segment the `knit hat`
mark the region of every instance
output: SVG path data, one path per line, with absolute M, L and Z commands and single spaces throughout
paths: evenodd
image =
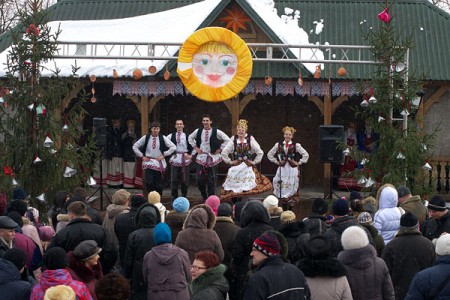
M 55 235 L 55 231 L 52 226 L 47 225 L 39 228 L 39 234 L 41 241 L 43 241 L 48 242 L 46 241 L 51 241 L 54 235 Z
M 217 216 L 217 211 L 220 204 L 220 199 L 215 195 L 211 195 L 206 199 L 205 204 L 211 208 L 216 216 Z
M 169 226 L 165 223 L 160 222 L 155 226 L 154 233 L 154 241 L 156 245 L 159 245 L 165 243 L 171 243 L 172 241 L 172 236 L 171 231 Z
M 353 191 L 351 192 L 350 193 L 349 199 L 350 201 L 355 200 L 361 200 L 363 199 L 361 195 L 358 191 Z
M 127 191 L 124 189 L 119 189 L 113 194 L 112 199 L 113 204 L 120 205 L 125 205 L 127 202 L 131 194 Z
M 11 211 L 6 215 L 10 218 L 15 222 L 16 222 L 19 227 L 23 227 L 24 223 L 24 219 L 26 219 L 26 218 L 21 216 L 17 211 Z
M 366 231 L 365 233 L 364 229 L 358 226 L 351 226 L 346 229 L 343 232 L 341 237 L 341 241 L 342 245 L 345 250 L 349 250 L 362 248 L 368 245 L 369 243 L 368 237 Z
M 3 259 L 7 260 L 11 262 L 16 266 L 18 270 L 22 269 L 25 265 L 26 264 L 27 256 L 25 252 L 21 249 L 15 248 L 11 248 L 6 251 L 3 257 Z
M 61 285 L 56 285 L 58 286 L 53 286 L 49 288 L 45 291 L 45 294 L 43 300 L 73 300 L 77 299 L 77 297 L 73 289 L 69 286 Z
M 436 211 L 444 211 L 447 209 L 445 200 L 440 196 L 438 195 L 434 195 L 429 202 L 428 206 L 427 204 L 428 209 Z
M 230 217 L 232 214 L 232 208 L 230 204 L 228 203 L 221 203 L 218 208 L 217 215 L 218 216 Z
M 148 202 L 153 204 L 160 203 L 161 199 L 161 197 L 159 193 L 155 191 L 153 191 L 148 194 Z
M 373 224 L 373 220 L 371 214 L 367 212 L 362 212 L 358 217 L 358 222 L 362 224 Z
M 417 216 L 409 212 L 407 212 L 401 216 L 400 221 L 400 226 L 403 227 L 414 227 L 418 226 L 419 222 Z
M 295 213 L 289 210 L 281 213 L 280 218 L 281 224 L 285 224 L 292 223 L 296 222 L 296 217 Z
M 102 249 L 98 247 L 97 242 L 93 240 L 85 240 L 77 245 L 73 251 L 73 256 L 83 261 L 88 260 L 98 254 L 102 251 Z
M 436 254 L 437 254 L 441 256 L 450 255 L 450 235 L 448 232 L 447 234 L 441 235 L 438 239 L 436 243 L 436 247 L 435 250 Z
M 406 196 L 410 194 L 411 194 L 411 192 L 409 188 L 405 186 L 401 186 L 397 188 L 398 198 L 401 198 Z
M 136 194 L 138 195 L 133 195 L 131 196 L 130 205 L 131 207 L 138 208 L 142 205 L 148 202 L 142 194 Z
M 52 247 L 45 252 L 43 260 L 43 265 L 49 270 L 65 269 L 68 265 L 68 262 L 67 255 L 64 249 L 60 247 Z
M 328 212 L 328 205 L 325 199 L 320 198 L 316 198 L 313 202 L 312 207 L 312 213 L 314 213 L 322 215 Z
M 274 195 L 270 195 L 266 197 L 263 202 L 264 207 L 267 209 L 271 207 L 275 207 L 278 206 L 278 201 L 279 203 L 278 197 L 277 199 Z
M 341 199 L 336 199 L 333 204 L 332 211 L 334 215 L 339 216 L 344 216 L 348 214 L 349 212 L 349 204 L 347 200 L 340 198 Z
M 14 229 L 18 227 L 18 224 L 9 217 L 7 216 L 0 216 L 0 228 L 3 229 Z
M 332 253 L 332 249 L 330 240 L 326 237 L 322 235 L 318 235 L 313 237 L 306 243 L 305 248 L 306 253 L 309 258 L 314 259 L 325 259 L 330 257 Z
M 175 212 L 178 213 L 187 213 L 190 207 L 190 203 L 188 199 L 184 197 L 177 197 L 172 204 L 172 206 Z
M 13 190 L 12 199 L 15 200 L 23 200 L 27 198 L 28 196 L 26 192 L 26 191 L 21 188 L 17 188 Z
M 253 247 L 262 253 L 267 256 L 270 256 L 279 255 L 281 250 L 281 246 L 277 236 L 270 232 L 265 232 L 256 238 L 253 244 Z

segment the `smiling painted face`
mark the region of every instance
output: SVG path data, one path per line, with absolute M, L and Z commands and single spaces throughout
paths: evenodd
M 205 45 L 199 48 L 198 52 L 193 57 L 192 65 L 194 73 L 198 80 L 204 84 L 215 88 L 224 86 L 230 82 L 236 74 L 238 62 L 237 57 L 233 50 L 225 44 L 213 42 Z

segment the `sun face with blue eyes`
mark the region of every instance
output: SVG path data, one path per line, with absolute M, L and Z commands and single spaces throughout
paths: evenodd
M 210 44 L 203 47 L 194 55 L 192 63 L 194 74 L 198 79 L 199 81 L 208 86 L 213 87 L 220 87 L 224 86 L 230 82 L 236 74 L 238 62 L 236 54 L 232 50 L 232 49 L 225 45 L 218 45 L 216 42 L 214 45 Z

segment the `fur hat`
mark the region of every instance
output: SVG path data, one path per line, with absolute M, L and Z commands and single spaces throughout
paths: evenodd
M 49 288 L 45 291 L 44 300 L 73 300 L 77 299 L 77 297 L 74 291 L 70 286 L 62 285 L 57 285 Z
M 165 243 L 171 243 L 172 241 L 172 236 L 171 231 L 169 226 L 165 223 L 160 222 L 155 226 L 154 233 L 154 240 L 156 245 L 159 245 Z
M 281 246 L 277 236 L 271 232 L 266 231 L 256 238 L 253 244 L 253 247 L 265 255 L 268 256 L 280 255 L 281 250 Z
M 427 204 L 428 209 L 430 209 L 436 211 L 444 211 L 447 209 L 445 200 L 440 196 L 438 195 L 434 195 L 429 202 L 428 206 Z
M 440 255 L 441 256 L 450 255 L 450 234 L 447 233 L 439 237 L 436 243 L 436 247 L 435 250 L 436 254 Z
M 88 260 L 98 254 L 102 251 L 102 248 L 99 248 L 96 241 L 92 240 L 85 240 L 77 245 L 73 251 L 73 255 L 77 258 L 84 261 Z
M 309 258 L 314 259 L 325 259 L 331 257 L 332 251 L 331 243 L 330 240 L 326 237 L 322 235 L 318 235 L 313 237 L 306 243 L 305 248 L 306 253 Z
M 362 212 L 358 217 L 358 222 L 362 224 L 367 224 L 365 223 L 372 224 L 373 224 L 373 220 L 371 214 L 367 212 Z
M 400 221 L 400 226 L 403 227 L 414 227 L 418 226 L 419 222 L 417 216 L 409 212 L 407 212 L 401 216 Z
M 411 194 L 411 192 L 409 188 L 405 186 L 401 186 L 397 188 L 398 198 L 401 198 Z
M 113 194 L 112 199 L 113 204 L 120 205 L 125 205 L 129 199 L 130 195 L 130 193 L 124 189 L 119 189 Z
M 155 191 L 153 191 L 148 194 L 148 202 L 152 204 L 160 203 L 161 199 L 161 195 L 157 192 Z
M 325 199 L 321 198 L 317 198 L 313 201 L 312 208 L 312 213 L 314 213 L 322 215 L 328 212 L 328 205 Z
M 216 216 L 217 216 L 217 211 L 220 204 L 220 199 L 215 195 L 211 195 L 206 199 L 205 204 L 209 206 L 213 211 Z
M 265 198 L 263 202 L 264 207 L 267 209 L 274 206 L 278 206 L 278 198 L 273 195 L 270 195 Z
M 353 191 L 351 192 L 350 193 L 349 199 L 350 201 L 355 200 L 362 200 L 363 198 L 359 192 L 357 191 Z
M 349 212 L 349 205 L 348 201 L 342 198 L 338 199 L 336 199 L 333 203 L 332 211 L 335 216 L 344 216 L 348 214 Z
M 349 250 L 362 248 L 368 245 L 369 244 L 369 240 L 367 234 L 364 229 L 358 226 L 351 226 L 344 230 L 341 237 L 341 241 L 342 245 L 345 250 Z
M 21 249 L 15 248 L 11 248 L 6 251 L 3 257 L 3 259 L 7 260 L 11 262 L 16 266 L 19 271 L 24 267 L 26 263 L 27 257 L 26 253 Z
M 178 213 L 185 213 L 189 210 L 190 206 L 190 203 L 188 199 L 184 197 L 177 197 L 172 204 L 172 206 L 175 212 Z
M 43 263 L 46 269 L 50 270 L 65 269 L 68 265 L 68 260 L 67 255 L 64 249 L 59 247 L 52 247 L 45 252 L 43 260 Z
M 281 213 L 280 218 L 281 224 L 285 224 L 292 223 L 296 222 L 296 217 L 295 213 L 289 210 Z
M 39 232 L 39 234 L 41 241 L 45 241 L 46 242 L 51 241 L 54 235 L 55 235 L 55 231 L 52 226 L 47 225 L 45 226 L 40 227 Z
M 142 194 L 131 195 L 130 205 L 131 207 L 138 208 L 142 205 L 148 202 Z
M 221 203 L 218 208 L 217 212 L 217 216 L 221 216 L 228 217 L 232 216 L 232 208 L 230 204 L 228 203 Z

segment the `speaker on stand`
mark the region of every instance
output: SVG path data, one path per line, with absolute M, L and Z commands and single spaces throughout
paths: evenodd
M 99 191 L 100 203 L 100 210 L 103 210 L 104 195 L 110 204 L 111 202 L 108 196 L 104 191 L 103 182 L 103 164 L 102 162 L 105 157 L 107 149 L 108 139 L 107 129 L 106 118 L 93 118 L 93 130 L 95 139 L 95 143 L 98 151 L 100 151 L 99 160 L 99 168 L 100 182 L 98 188 L 94 191 L 90 197 L 94 196 Z
M 344 155 L 342 150 L 340 144 L 344 143 L 344 127 L 341 125 L 321 125 L 319 128 L 319 161 L 323 163 L 344 163 Z M 325 199 L 331 199 L 333 195 L 339 198 L 339 196 L 333 192 L 333 172 L 331 172 L 330 177 L 329 191 Z M 330 169 L 333 170 L 333 167 Z

